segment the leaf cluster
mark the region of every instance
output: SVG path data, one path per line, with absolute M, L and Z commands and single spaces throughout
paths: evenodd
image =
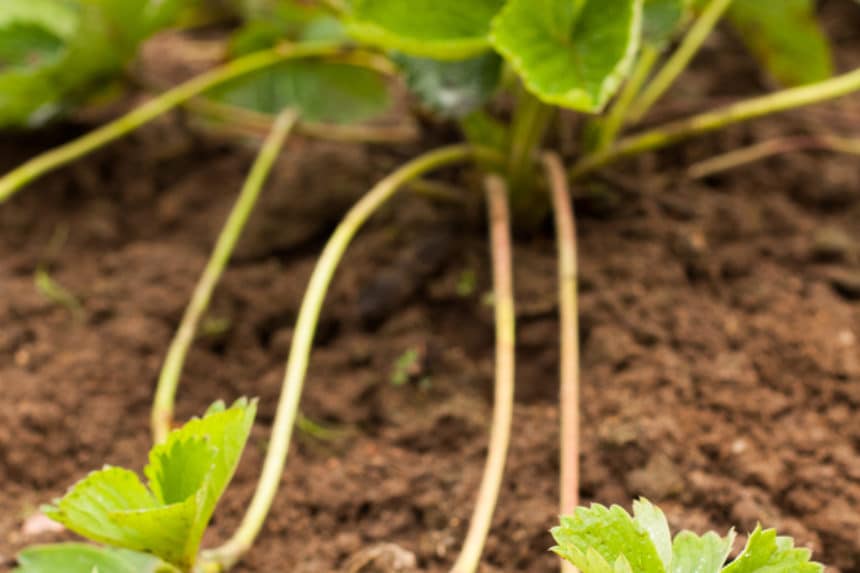
M 725 564 L 736 538 L 733 529 L 724 538 L 711 531 L 701 536 L 689 531 L 682 531 L 672 538 L 666 517 L 658 507 L 643 499 L 634 503 L 632 516 L 619 506 L 606 507 L 596 504 L 588 508 L 578 508 L 573 515 L 561 518 L 561 525 L 551 530 L 557 545 L 551 549 L 564 559 L 575 565 L 582 573 L 822 573 L 822 565 L 810 561 L 811 554 L 808 549 L 795 547 L 792 538 L 778 536 L 775 530 L 763 530 L 759 525 L 749 537 L 746 546 L 740 555 L 729 564 Z
M 0 126 L 31 126 L 41 124 L 68 109 L 84 102 L 96 91 L 109 84 L 135 54 L 140 43 L 155 32 L 166 26 L 175 16 L 185 0 L 38 0 L 10 1 L 0 2 Z
M 357 40 L 421 60 L 418 64 L 405 62 L 406 78 L 416 94 L 434 109 L 449 109 L 454 116 L 463 116 L 465 104 L 475 109 L 494 92 L 498 82 L 487 81 L 499 64 L 486 54 L 500 55 L 534 96 L 546 103 L 589 113 L 599 113 L 619 89 L 643 47 L 664 51 L 688 22 L 693 12 L 706 4 L 705 0 L 434 0 L 403 2 L 396 0 L 353 0 L 345 18 L 346 30 Z M 788 84 L 809 83 L 827 78 L 833 72 L 829 44 L 815 17 L 814 0 L 735 0 L 729 11 L 729 21 L 752 52 L 776 80 Z M 434 66 L 427 63 L 427 59 L 442 62 Z M 453 83 L 459 72 L 463 80 Z
M 72 487 L 65 496 L 42 510 L 46 515 L 83 537 L 104 544 L 106 548 L 81 544 L 65 544 L 31 548 L 21 554 L 18 573 L 37 573 L 62 570 L 56 564 L 64 563 L 63 571 L 87 573 L 121 573 L 144 571 L 190 571 L 195 563 L 203 534 L 223 493 L 232 477 L 248 437 L 256 410 L 256 402 L 241 399 L 228 409 L 220 402 L 213 405 L 203 418 L 196 418 L 171 433 L 166 441 L 152 449 L 144 472 L 147 482 L 143 483 L 136 473 L 126 469 L 108 466 L 92 473 Z

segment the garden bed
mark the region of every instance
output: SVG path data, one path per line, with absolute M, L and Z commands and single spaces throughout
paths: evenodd
M 814 152 L 792 153 L 703 181 L 683 180 L 682 166 L 755 140 L 830 127 L 856 134 L 860 128 L 860 99 L 854 96 L 833 104 L 766 120 L 615 167 L 578 191 L 583 393 L 582 500 L 625 504 L 641 494 L 662 505 L 675 527 L 752 530 L 758 520 L 814 548 L 817 559 L 844 573 L 860 572 L 860 168 L 856 158 Z M 251 162 L 253 151 L 191 131 L 176 115 L 39 182 L 0 209 L 0 536 L 0 557 L 5 568 L 22 546 L 55 537 L 26 535 L 22 525 L 36 509 L 101 462 L 140 468 L 150 444 L 149 407 L 161 360 L 213 241 Z M 483 297 L 491 285 L 480 194 L 465 192 L 466 208 L 404 193 L 355 240 L 328 298 L 302 404 L 303 415 L 330 431 L 304 430 L 293 450 L 271 516 L 239 571 L 349 571 L 370 548 L 389 541 L 414 554 L 422 571 L 445 571 L 460 546 L 483 467 L 491 405 L 493 316 Z M 210 530 L 209 545 L 229 537 L 255 486 L 301 295 L 323 242 L 346 209 L 377 179 L 424 146 L 358 148 L 296 140 L 289 143 L 214 300 L 206 333 L 190 355 L 177 403 L 181 420 L 200 412 L 216 397 L 260 396 L 260 413 L 246 455 Z M 518 396 L 508 469 L 487 548 L 484 571 L 554 571 L 548 530 L 557 520 L 557 321 L 554 241 L 549 230 L 519 241 L 515 253 L 518 312 Z M 663 112 L 708 106 L 707 100 L 761 92 L 759 74 L 745 55 L 718 37 Z M 858 9 L 833 1 L 824 8 L 843 70 L 860 64 Z M 0 153 L 3 171 L 78 129 L 67 125 L 32 137 L 5 137 Z M 33 284 L 41 268 L 82 302 L 81 317 L 45 297 Z M 408 350 L 417 354 L 405 384 L 394 384 L 392 369 Z

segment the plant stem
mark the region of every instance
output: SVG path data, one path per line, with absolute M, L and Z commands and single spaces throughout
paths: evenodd
M 629 119 L 631 123 L 636 123 L 642 120 L 651 108 L 674 83 L 687 67 L 730 5 L 733 0 L 710 0 L 699 17 L 690 28 L 680 45 L 630 108 Z
M 644 45 L 636 65 L 619 96 L 601 126 L 597 150 L 604 150 L 614 142 L 626 123 L 630 107 L 646 81 L 658 60 L 659 51 L 650 45 Z
M 510 437 L 514 402 L 515 354 L 515 319 L 510 221 L 506 184 L 500 177 L 493 175 L 487 178 L 486 187 L 490 224 L 490 237 L 493 266 L 493 286 L 496 330 L 495 387 L 494 411 L 488 452 L 483 476 L 468 532 L 461 552 L 451 571 L 455 573 L 472 573 L 477 570 L 485 542 L 490 529 L 493 515 L 502 482 Z
M 777 155 L 791 152 L 814 149 L 820 149 L 854 155 L 860 155 L 860 139 L 853 139 L 830 135 L 812 135 L 774 139 L 757 143 L 747 147 L 731 151 L 693 164 L 687 170 L 687 176 L 692 179 L 698 179 L 707 177 L 730 170 Z
M 554 153 L 544 155 L 544 163 L 554 207 L 558 249 L 560 332 L 560 515 L 571 515 L 579 504 L 580 407 L 578 298 L 577 291 L 577 246 L 575 220 L 571 197 L 563 165 L 558 155 Z M 571 563 L 562 560 L 562 573 L 572 573 L 577 570 Z
M 277 117 L 271 132 L 263 145 L 219 236 L 211 256 L 195 288 L 192 297 L 170 346 L 160 374 L 152 409 L 151 420 L 154 443 L 161 443 L 167 436 L 172 426 L 175 397 L 184 362 L 195 337 L 200 322 L 209 305 L 213 292 L 231 256 L 258 198 L 265 181 L 289 133 L 297 121 L 297 112 L 285 111 Z
M 535 155 L 544 138 L 552 116 L 553 108 L 545 104 L 523 87 L 521 87 L 517 107 L 514 113 L 509 154 L 508 176 L 513 208 L 517 212 L 530 211 L 534 201 L 533 186 L 533 179 Z
M 405 164 L 372 188 L 347 214 L 331 236 L 314 270 L 302 303 L 294 333 L 277 411 L 271 433 L 271 440 L 258 486 L 243 520 L 233 537 L 224 545 L 203 557 L 211 562 L 208 570 L 230 569 L 252 545 L 263 524 L 277 490 L 284 468 L 304 382 L 317 323 L 330 282 L 349 244 L 362 225 L 402 187 L 432 170 L 449 165 L 477 159 L 500 164 L 503 160 L 495 150 L 465 145 L 453 145 L 427 153 Z
M 159 116 L 214 87 L 239 77 L 265 68 L 286 60 L 305 58 L 331 58 L 351 62 L 364 56 L 369 59 L 375 58 L 374 54 L 368 54 L 334 43 L 313 43 L 315 44 L 283 45 L 240 58 L 202 74 L 161 94 L 128 113 L 70 142 L 36 156 L 0 178 L 0 203 L 5 202 L 18 190 L 32 181 L 105 145 L 126 135 Z
M 619 159 L 649 151 L 663 148 L 685 139 L 703 134 L 738 123 L 844 96 L 860 89 L 860 68 L 851 72 L 814 84 L 784 90 L 733 104 L 721 108 L 669 123 L 636 135 L 625 137 L 609 148 L 586 156 L 576 163 L 570 171 L 570 176 L 576 178 L 600 168 Z

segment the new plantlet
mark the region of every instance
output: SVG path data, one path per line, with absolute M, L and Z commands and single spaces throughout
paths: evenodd
M 33 159 L 0 179 L 0 203 L 40 176 L 125 135 L 173 108 L 185 105 L 194 113 L 215 115 L 244 134 L 270 128 L 274 112 L 281 115 L 210 261 L 165 363 L 153 413 L 153 431 L 158 441 L 167 434 L 183 359 L 265 175 L 294 120 L 304 136 L 327 135 L 327 130 L 310 128 L 317 122 L 363 121 L 387 105 L 381 75 L 399 75 L 426 108 L 457 123 L 469 142 L 428 151 L 384 177 L 348 212 L 327 243 L 310 280 L 296 324 L 271 438 L 259 485 L 238 530 L 225 545 L 206 553 L 201 564 L 210 571 L 228 570 L 251 548 L 274 498 L 289 449 L 318 320 L 330 282 L 350 242 L 364 223 L 399 190 L 412 184 L 435 188 L 420 178 L 439 168 L 466 163 L 486 175 L 492 235 L 497 339 L 496 403 L 485 472 L 462 552 L 453 566 L 456 573 L 472 573 L 478 567 L 502 480 L 512 415 L 514 316 L 507 223 L 528 228 L 554 208 L 558 238 L 561 341 L 561 509 L 568 514 L 578 502 L 578 378 L 575 226 L 568 185 L 620 159 L 663 147 L 725 126 L 835 98 L 860 90 L 860 69 L 832 78 L 828 45 L 814 19 L 812 0 L 390 0 L 355 0 L 347 3 L 259 2 L 262 14 L 246 14 L 249 20 L 232 43 L 238 58 L 151 99 L 141 107 L 83 137 Z M 672 543 L 661 511 L 640 501 L 633 518 L 618 508 L 579 509 L 556 530 L 557 551 L 586 573 L 741 573 L 758 570 L 737 563 L 791 563 L 792 567 L 767 571 L 821 571 L 805 554 L 769 532 L 755 532 L 744 558 L 722 569 L 733 536 L 679 534 Z M 743 39 L 773 78 L 793 87 L 628 135 L 623 130 L 641 121 L 677 81 L 723 15 L 738 31 L 761 31 Z M 570 168 L 543 145 L 560 107 L 592 116 Z M 179 544 L 155 554 L 183 572 L 194 563 L 199 542 L 197 520 Z M 515 103 L 509 115 L 487 105 L 502 91 Z M 831 149 L 853 153 L 858 148 L 846 140 Z M 196 443 L 179 448 L 191 455 L 206 448 Z M 349 132 L 352 139 L 379 135 L 359 129 Z M 775 9 L 782 16 L 776 26 L 769 16 Z M 119 535 L 95 538 L 114 543 Z M 62 518 L 62 502 L 51 513 Z M 140 544 L 116 543 L 140 551 Z M 126 516 L 117 528 L 127 531 Z
M 791 537 L 779 537 L 774 529 L 764 530 L 759 526 L 752 532 L 742 553 L 730 563 L 725 564 L 733 548 L 736 535 L 732 529 L 724 538 L 712 531 L 701 536 L 689 531 L 682 531 L 672 538 L 666 517 L 658 507 L 643 499 L 633 503 L 633 517 L 619 506 L 606 507 L 596 504 L 588 508 L 580 507 L 573 514 L 561 518 L 561 525 L 551 530 L 557 545 L 551 549 L 563 559 L 577 567 L 581 573 L 821 573 L 824 566 L 810 561 L 811 552 L 804 548 L 796 548 Z
M 126 469 L 108 466 L 92 473 L 72 487 L 64 497 L 43 508 L 46 515 L 84 537 L 106 546 L 102 547 L 72 543 L 31 548 L 20 555 L 18 573 L 64 572 L 69 573 L 170 573 L 188 573 L 194 569 L 203 535 L 221 496 L 232 478 L 250 432 L 256 410 L 256 402 L 240 399 L 227 409 L 220 401 L 212 405 L 203 418 L 193 419 L 168 435 L 165 441 L 152 449 L 144 473 L 148 482 L 143 483 L 136 473 Z

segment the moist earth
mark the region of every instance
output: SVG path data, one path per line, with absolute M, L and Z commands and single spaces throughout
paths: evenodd
M 674 528 L 750 531 L 758 522 L 794 536 L 835 572 L 860 573 L 860 165 L 857 158 L 818 152 L 793 153 L 697 182 L 684 178 L 684 166 L 752 141 L 807 132 L 860 133 L 860 98 L 747 125 L 617 166 L 576 189 L 579 232 L 582 365 L 582 501 L 628 505 L 639 495 L 662 505 Z M 243 573 L 346 571 L 447 570 L 460 546 L 480 480 L 491 413 L 493 332 L 484 210 L 466 172 L 441 174 L 463 190 L 464 204 L 445 204 L 405 192 L 375 217 L 349 250 L 327 299 L 301 405 L 303 417 L 272 512 L 254 549 L 237 569 Z M 162 358 L 209 250 L 253 158 L 253 148 L 200 133 L 179 113 L 34 184 L 0 210 L 0 568 L 10 568 L 23 545 L 71 537 L 25 530 L 27 518 L 81 476 L 105 463 L 140 468 L 146 460 L 150 400 Z M 423 144 L 381 147 L 349 146 L 295 139 L 289 143 L 218 291 L 184 373 L 177 404 L 181 420 L 201 412 L 214 400 L 258 395 L 261 409 L 246 454 L 206 539 L 211 546 L 229 537 L 247 505 L 261 465 L 300 300 L 318 253 L 341 215 L 376 179 L 447 133 L 431 128 Z M 515 424 L 506 476 L 481 571 L 555 571 L 548 530 L 556 520 L 558 459 L 556 255 L 550 225 L 521 237 L 515 249 L 519 347 Z M 769 87 L 729 34 L 718 35 L 658 115 L 668 117 Z M 860 65 L 860 9 L 834 0 L 822 3 L 843 70 Z M 31 135 L 4 136 L 0 164 L 2 170 L 89 127 L 80 121 Z M 61 305 L 36 287 L 35 275 L 48 276 L 81 303 Z

